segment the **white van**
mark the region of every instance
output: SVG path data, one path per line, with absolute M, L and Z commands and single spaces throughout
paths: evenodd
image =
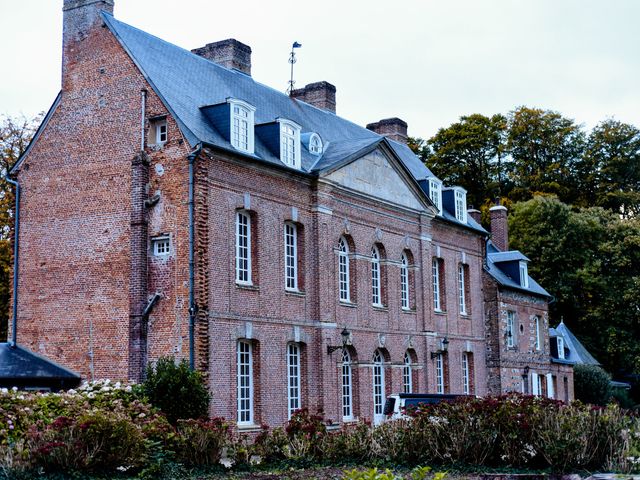
M 407 408 L 417 408 L 422 405 L 436 404 L 445 401 L 453 401 L 459 398 L 472 397 L 468 395 L 444 394 L 430 394 L 408 393 L 400 393 L 398 394 L 393 394 L 387 397 L 383 412 L 387 420 L 391 420 L 403 418 L 409 418 L 405 413 Z

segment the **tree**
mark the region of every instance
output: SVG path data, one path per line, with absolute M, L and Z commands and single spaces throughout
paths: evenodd
M 0 341 L 5 341 L 7 334 L 11 285 L 12 258 L 13 254 L 12 250 L 13 242 L 12 235 L 14 224 L 14 204 L 15 200 L 13 187 L 5 179 L 7 173 L 27 148 L 41 120 L 41 115 L 33 119 L 22 117 L 13 118 L 8 116 L 0 117 Z
M 433 151 L 432 155 L 425 159 L 427 165 L 445 184 L 461 186 L 467 190 L 468 203 L 477 207 L 483 204 L 487 198 L 494 198 L 502 194 L 504 148 L 504 139 L 506 134 L 507 118 L 499 114 L 488 117 L 477 113 L 460 117 L 460 121 L 438 131 L 428 142 Z
M 599 367 L 595 365 L 589 365 L 579 364 L 574 366 L 574 381 L 575 395 L 576 399 L 586 403 L 603 406 L 607 405 L 611 399 L 613 393 L 611 387 L 610 382 L 611 378 L 609 374 Z
M 511 195 L 512 200 L 527 200 L 535 193 L 543 193 L 556 194 L 562 201 L 572 204 L 579 196 L 579 191 L 575 168 L 584 151 L 585 135 L 581 127 L 571 120 L 556 112 L 523 106 L 509 113 L 507 147 L 511 158 L 510 178 L 514 185 Z

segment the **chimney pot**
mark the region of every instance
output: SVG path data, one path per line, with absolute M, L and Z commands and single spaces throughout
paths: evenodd
M 497 248 L 502 251 L 508 251 L 508 234 L 507 211 L 506 207 L 499 205 L 497 205 L 490 208 L 491 229 L 492 241 Z
M 396 117 L 381 120 L 377 122 L 368 124 L 366 128 L 378 134 L 389 138 L 393 140 L 406 145 L 408 139 L 407 130 L 408 126 L 406 122 Z
M 202 47 L 191 50 L 191 52 L 207 59 L 227 68 L 237 70 L 251 76 L 251 48 L 247 45 L 234 39 L 227 39 L 221 41 L 210 43 Z
M 298 99 L 314 106 L 332 113 L 336 113 L 336 87 L 327 81 L 322 81 L 308 84 L 303 88 L 292 90 L 289 97 Z

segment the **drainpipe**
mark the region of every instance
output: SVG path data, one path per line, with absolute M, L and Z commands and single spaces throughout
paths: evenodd
M 16 348 L 17 344 L 17 313 L 18 291 L 18 264 L 19 242 L 20 198 L 20 186 L 18 182 L 12 179 L 8 175 L 4 178 L 11 184 L 15 186 L 15 202 L 14 225 L 14 250 L 13 273 L 13 291 L 12 320 L 12 336 L 10 344 L 12 348 Z
M 202 142 L 196 146 L 196 147 L 187 157 L 189 164 L 188 205 L 189 217 L 188 215 L 189 231 L 189 365 L 191 370 L 195 370 L 195 353 L 194 349 L 195 333 L 195 320 L 197 313 L 197 308 L 194 291 L 195 287 L 194 270 L 194 233 L 195 229 L 194 222 L 194 168 L 195 162 L 202 150 Z

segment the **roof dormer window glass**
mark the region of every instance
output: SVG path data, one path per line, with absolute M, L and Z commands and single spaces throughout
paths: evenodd
M 455 189 L 455 215 L 457 220 L 463 223 L 467 222 L 466 192 L 461 189 Z
M 292 122 L 280 120 L 280 141 L 281 145 L 280 152 L 280 159 L 287 165 L 299 169 L 301 161 L 300 140 L 300 127 Z
M 565 358 L 564 345 L 564 341 L 563 337 L 559 336 L 558 336 L 556 340 L 557 340 L 557 348 L 558 358 L 564 360 Z
M 429 195 L 431 200 L 438 210 L 438 213 L 441 214 L 442 212 L 442 184 L 439 180 L 433 179 L 429 179 Z
M 250 153 L 254 153 L 254 116 L 255 108 L 248 104 L 235 100 L 229 101 L 231 114 L 231 143 L 233 147 L 239 150 Z
M 309 142 L 309 152 L 315 155 L 319 155 L 322 154 L 323 148 L 322 141 L 318 135 L 314 133 L 314 134 L 311 135 Z
M 520 283 L 521 287 L 526 288 L 530 287 L 529 286 L 528 277 L 528 270 L 527 263 L 524 261 L 520 261 L 519 264 Z

